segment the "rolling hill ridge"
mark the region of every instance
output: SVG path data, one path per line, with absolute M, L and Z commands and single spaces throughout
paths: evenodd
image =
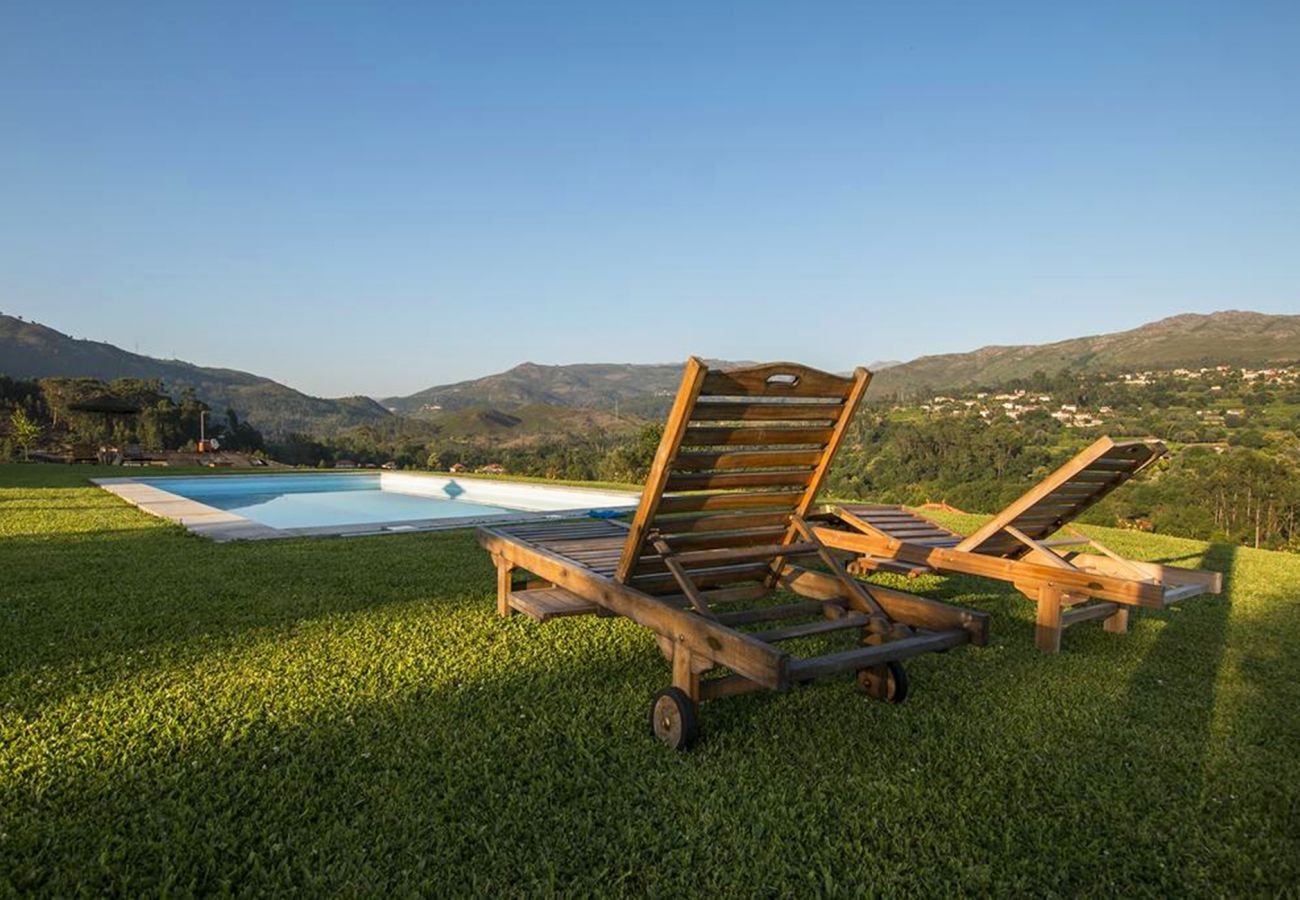
M 906 363 L 878 362 L 868 400 L 917 395 L 932 390 L 983 384 L 994 384 L 1044 371 L 1113 372 L 1214 364 L 1261 365 L 1300 361 L 1300 317 L 1235 311 L 1206 314 L 1183 314 L 1121 332 L 1082 337 L 1042 345 L 990 346 L 967 352 L 922 357 Z M 408 396 L 384 399 L 384 405 L 403 415 L 417 415 L 433 406 L 450 409 L 487 405 L 503 407 L 542 404 L 613 410 L 654 417 L 664 414 L 681 377 L 681 363 L 657 365 L 613 364 L 543 365 L 525 363 L 504 372 L 482 378 L 431 387 Z
M 231 406 L 246 420 L 270 435 L 299 431 L 320 434 L 394 421 L 394 415 L 430 422 L 451 433 L 463 431 L 480 435 L 619 428 L 638 418 L 659 419 L 670 404 L 681 378 L 681 363 L 540 365 L 530 361 L 493 375 L 433 387 L 378 402 L 367 397 L 319 398 L 251 373 L 142 356 L 105 343 L 75 339 L 45 326 L 0 314 L 0 373 L 23 378 L 86 376 L 107 379 L 122 377 L 160 379 L 172 392 L 189 388 L 217 411 Z M 969 352 L 927 356 L 903 363 L 879 364 L 867 401 L 917 397 L 933 390 L 995 384 L 1041 372 L 1102 373 L 1219 364 L 1259 366 L 1300 361 L 1300 315 L 1272 315 L 1241 311 L 1177 315 L 1127 331 L 1081 337 L 1041 345 L 989 346 Z M 563 416 L 563 409 L 597 411 L 598 418 Z M 744 363 L 709 360 L 712 365 L 736 366 Z
M 476 379 L 431 387 L 408 396 L 387 398 L 381 401 L 389 409 L 403 415 L 424 415 L 437 409 L 448 410 L 485 406 L 507 408 L 531 405 L 564 406 L 612 411 L 636 415 L 657 415 L 669 406 L 682 378 L 682 363 L 658 364 L 595 364 L 541 365 L 527 361 L 504 372 Z M 710 365 L 744 365 L 711 360 Z
M 357 396 L 333 399 L 314 397 L 267 378 L 236 370 L 198 366 L 177 360 L 163 360 L 126 351 L 111 344 L 74 338 L 46 326 L 0 314 L 0 373 L 16 378 L 74 377 L 158 379 L 174 394 L 188 387 L 218 413 L 233 407 L 240 417 L 270 436 L 295 431 L 326 433 L 391 419 L 393 415 L 369 397 Z
M 870 390 L 874 397 L 917 394 L 928 390 L 981 385 L 994 385 L 1015 378 L 1027 378 L 1039 370 L 1051 375 L 1066 371 L 1093 373 L 1167 369 L 1217 364 L 1260 366 L 1300 360 L 1300 316 L 1271 315 L 1241 311 L 1225 311 L 1208 314 L 1184 314 L 1153 322 L 1128 331 L 1081 337 L 1041 345 L 989 346 L 969 352 L 922 357 L 878 372 Z

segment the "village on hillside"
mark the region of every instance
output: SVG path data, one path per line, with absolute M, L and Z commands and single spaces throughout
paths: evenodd
M 1046 415 L 1069 428 L 1099 428 L 1116 418 L 1123 407 L 1146 402 L 1158 408 L 1189 407 L 1203 426 L 1238 427 L 1247 421 L 1251 408 L 1281 400 L 1287 404 L 1300 403 L 1300 364 L 1259 369 L 1220 365 L 1211 367 L 1124 372 L 1091 385 L 1072 381 L 1061 387 L 1062 375 L 1052 379 L 1052 388 L 1009 387 L 1001 391 L 979 389 L 966 392 L 954 390 L 935 395 L 918 405 L 921 412 L 933 415 L 976 415 L 987 421 L 1005 417 L 1017 422 L 1032 414 Z M 906 404 L 896 404 L 894 410 L 907 410 Z

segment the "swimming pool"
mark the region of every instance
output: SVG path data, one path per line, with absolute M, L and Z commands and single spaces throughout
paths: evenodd
M 631 510 L 639 497 L 634 493 L 494 480 L 385 472 L 381 473 L 311 473 L 96 479 L 97 484 L 151 513 L 180 522 L 190 530 L 218 540 L 253 539 L 290 536 L 361 534 L 463 527 L 485 522 L 584 515 L 596 510 Z

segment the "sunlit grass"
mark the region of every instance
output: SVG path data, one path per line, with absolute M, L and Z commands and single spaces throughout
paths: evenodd
M 842 679 L 790 693 L 723 700 L 702 707 L 704 740 L 689 756 L 667 752 L 644 733 L 648 698 L 669 676 L 649 634 L 622 620 L 573 619 L 545 625 L 494 616 L 492 569 L 468 532 L 214 545 L 84 484 L 84 471 L 14 465 L 0 473 L 0 890 L 57 894 L 311 891 L 533 894 L 544 889 L 636 893 L 948 892 L 1274 894 L 1300 881 L 1300 714 L 1297 605 L 1300 558 L 1100 528 L 1109 546 L 1148 559 L 1202 560 L 1227 571 L 1229 594 L 1158 614 L 1138 614 L 1127 637 L 1085 625 L 1067 632 L 1058 658 L 1032 650 L 1032 606 L 1002 584 L 968 578 L 895 580 L 914 589 L 991 611 L 993 643 L 910 662 L 913 698 L 898 708 L 863 699 Z

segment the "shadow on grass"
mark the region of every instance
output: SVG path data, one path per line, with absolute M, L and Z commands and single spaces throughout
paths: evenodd
M 1153 616 L 1163 621 L 1158 636 L 1129 681 L 1127 705 L 1130 715 L 1149 721 L 1157 727 L 1170 724 L 1173 717 L 1185 733 L 1191 723 L 1195 734 L 1207 733 L 1213 706 L 1213 693 L 1226 640 L 1230 606 L 1225 595 L 1200 595 L 1157 614 L 1135 609 L 1134 616 Z M 1223 573 L 1225 582 L 1230 580 L 1237 548 L 1229 544 L 1216 543 L 1209 546 L 1199 561 L 1202 567 Z M 1178 692 L 1184 702 L 1176 708 L 1149 703 L 1143 692 L 1157 685 L 1164 685 L 1170 677 L 1178 678 Z M 1186 717 L 1189 711 L 1196 717 L 1190 724 Z
M 1225 595 L 1200 595 L 1161 612 L 1134 610 L 1134 626 L 1150 628 L 1156 619 L 1160 629 L 1127 681 L 1121 711 L 1136 738 L 1118 762 L 1134 781 L 1135 791 L 1151 812 L 1136 818 L 1144 837 L 1157 836 L 1175 846 L 1190 847 L 1201 823 L 1197 822 L 1211 747 L 1215 700 L 1228 634 L 1231 605 Z M 1213 543 L 1200 558 L 1198 566 L 1223 573 L 1225 582 L 1230 582 L 1238 549 L 1232 544 Z M 1182 821 L 1169 821 L 1162 813 L 1173 802 L 1188 810 Z M 1184 867 L 1199 865 L 1185 850 L 1170 856 Z M 1176 800 L 1166 794 L 1174 784 L 1181 796 Z
M 5 538 L 0 544 L 0 568 L 4 568 L 4 593 L 0 595 L 0 677 L 100 662 L 167 644 L 182 648 L 197 637 L 209 642 L 236 639 L 245 631 L 288 627 L 305 620 L 412 600 L 445 601 L 483 591 L 491 582 L 491 566 L 469 532 L 354 538 L 345 542 L 313 539 L 219 545 L 172 529 L 144 528 Z
M 1215 699 L 1214 755 L 1205 765 L 1201 793 L 1203 816 L 1213 824 L 1214 838 L 1206 843 L 1204 866 L 1226 881 L 1240 881 L 1264 870 L 1280 887 L 1273 892 L 1279 896 L 1293 892 L 1300 879 L 1300 762 L 1296 749 L 1300 744 L 1300 665 L 1294 649 L 1300 644 L 1300 558 L 1247 550 L 1248 557 L 1239 563 L 1239 590 L 1234 594 L 1226 673 Z
M 652 691 L 667 682 L 669 667 L 647 641 L 644 653 L 546 654 L 507 670 L 476 669 L 469 678 L 427 686 L 408 684 L 393 698 L 324 707 L 293 725 L 269 717 L 223 729 L 218 716 L 197 734 L 169 733 L 131 748 L 103 769 L 63 759 L 64 772 L 43 778 L 41 790 L 12 791 L 4 804 L 16 809 L 0 861 L 17 893 L 130 893 L 301 890 L 309 891 L 531 894 L 556 890 L 682 893 L 703 878 L 724 892 L 790 892 L 829 863 L 855 873 L 861 864 L 835 845 L 848 833 L 861 843 L 873 840 L 873 811 L 849 817 L 845 775 L 920 766 L 925 754 L 898 753 L 900 707 L 863 701 L 848 683 L 717 701 L 703 706 L 706 741 L 692 755 L 671 753 L 648 736 L 646 721 Z M 808 840 L 824 846 L 817 865 L 789 849 Z M 856 787 L 887 810 L 895 803 L 867 782 Z M 898 846 L 899 872 L 912 868 L 914 848 Z

